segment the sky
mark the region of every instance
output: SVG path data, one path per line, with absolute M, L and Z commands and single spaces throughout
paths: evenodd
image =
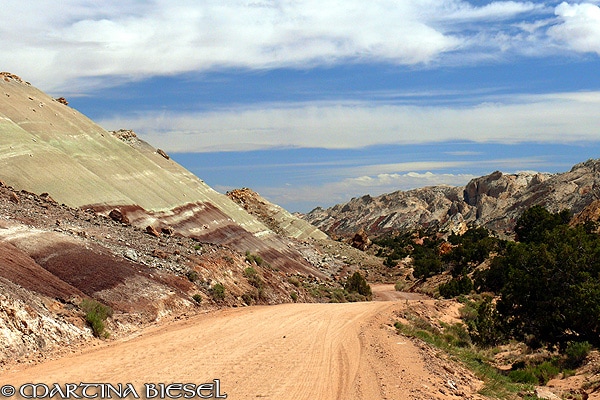
M 107 129 L 133 129 L 139 137 L 162 150 L 220 192 L 247 186 L 290 211 L 306 212 L 318 206 L 327 207 L 367 194 L 374 195 L 432 185 L 463 185 L 473 178 L 499 170 L 509 174 L 522 171 L 563 172 L 590 158 L 600 158 L 600 1 L 362 0 L 224 0 L 172 1 L 4 0 L 0 20 L 0 68 L 18 75 L 55 97 L 65 96 L 72 106 Z

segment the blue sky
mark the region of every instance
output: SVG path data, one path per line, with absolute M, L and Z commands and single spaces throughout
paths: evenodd
M 317 206 L 329 206 L 368 193 L 372 195 L 436 184 L 462 185 L 474 177 L 498 170 L 509 172 L 529 170 L 561 172 L 586 159 L 600 157 L 600 0 L 574 1 L 352 0 L 139 1 L 5 1 L 0 19 L 0 48 L 2 67 L 55 96 L 66 96 L 71 105 L 108 129 L 131 128 L 151 144 L 162 149 L 221 193 L 236 187 L 250 187 L 289 210 L 306 212 Z

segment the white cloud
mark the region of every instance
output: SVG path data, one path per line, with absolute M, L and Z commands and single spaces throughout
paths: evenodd
M 460 161 L 428 161 L 365 165 L 353 167 L 346 167 L 335 169 L 329 171 L 336 176 L 348 176 L 352 177 L 361 174 L 365 174 L 357 179 L 366 183 L 381 182 L 385 182 L 391 178 L 401 178 L 405 183 L 408 178 L 418 179 L 424 183 L 420 185 L 412 186 L 412 184 L 402 186 L 403 188 L 410 187 L 418 187 L 426 185 L 425 181 L 429 179 L 432 185 L 442 184 L 455 185 L 455 182 L 462 182 L 463 177 L 471 175 L 435 174 L 428 172 L 422 175 L 414 171 L 435 171 L 451 169 L 461 169 L 472 168 L 476 166 L 481 169 L 487 169 L 488 166 L 495 169 L 500 168 L 504 170 L 514 170 L 517 166 L 521 169 L 526 168 L 538 167 L 546 161 L 536 158 L 515 158 L 495 159 L 483 161 L 472 161 L 468 158 Z M 374 175 L 378 180 L 373 180 Z
M 384 173 L 373 176 L 366 175 L 355 178 L 349 178 L 343 181 L 344 185 L 349 188 L 358 189 L 363 188 L 362 193 L 367 188 L 378 193 L 383 193 L 395 190 L 407 190 L 419 187 L 441 185 L 457 186 L 466 184 L 470 180 L 474 178 L 474 175 L 464 174 L 439 174 L 428 171 L 424 173 L 416 172 L 408 172 L 403 174 L 395 173 Z
M 193 152 L 249 150 L 284 147 L 358 148 L 372 145 L 424 143 L 463 140 L 478 142 L 518 143 L 523 142 L 544 142 L 565 143 L 590 140 L 597 141 L 600 122 L 600 92 L 580 92 L 514 97 L 467 107 L 387 105 L 360 103 L 307 103 L 259 108 L 229 110 L 184 114 L 180 113 L 152 112 L 131 117 L 125 116 L 99 122 L 108 129 L 128 128 L 136 130 L 141 136 L 158 147 L 173 152 Z
M 454 1 L 452 2 L 446 2 L 447 12 L 437 16 L 440 19 L 455 21 L 468 20 L 500 20 L 513 18 L 518 15 L 535 11 L 543 10 L 546 7 L 542 4 L 530 2 L 500 1 L 495 1 L 480 7 L 476 7 L 467 2 L 460 2 Z
M 482 152 L 476 151 L 450 151 L 444 153 L 450 155 L 455 156 L 475 156 L 483 154 Z
M 317 64 L 329 64 L 344 61 L 384 61 L 400 64 L 417 64 L 435 61 L 448 52 L 465 52 L 471 46 L 490 47 L 482 39 L 497 36 L 505 29 L 488 23 L 544 11 L 540 5 L 531 2 L 497 1 L 478 8 L 463 0 L 412 0 L 396 1 L 328 0 L 230 1 L 212 0 L 175 2 L 167 0 L 141 1 L 115 1 L 68 0 L 57 2 L 24 0 L 7 0 L 2 3 L 0 54 L 3 60 L 3 68 L 18 74 L 47 91 L 99 84 L 107 81 L 90 78 L 132 79 L 194 71 L 203 71 L 223 67 L 266 68 L 290 66 L 304 68 Z
M 555 13 L 558 17 L 561 23 L 549 29 L 548 34 L 557 40 L 566 44 L 572 49 L 579 52 L 588 52 L 600 54 L 600 6 L 589 3 L 571 4 L 564 2 L 555 8 Z
M 355 176 L 359 174 L 365 174 L 358 178 L 353 179 L 357 182 L 369 182 L 369 186 L 375 182 L 373 176 L 377 176 L 377 182 L 387 182 L 392 178 L 397 178 L 407 179 L 408 177 L 421 179 L 426 178 L 434 178 L 439 179 L 439 176 L 430 175 L 431 171 L 424 175 L 413 175 L 418 171 L 443 170 L 441 169 L 466 167 L 472 164 L 468 161 L 422 161 L 418 162 L 409 162 L 386 164 L 363 165 L 354 167 L 348 167 L 337 169 L 333 172 L 338 176 Z

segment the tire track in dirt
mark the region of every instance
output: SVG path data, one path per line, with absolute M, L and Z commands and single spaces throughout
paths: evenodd
M 397 335 L 391 326 L 395 313 L 406 307 L 407 301 L 334 304 L 290 304 L 223 310 L 148 329 L 132 339 L 103 343 L 96 347 L 30 367 L 15 368 L 0 375 L 0 384 L 19 385 L 26 382 L 63 383 L 93 382 L 132 383 L 141 393 L 145 383 L 202 383 L 220 379 L 222 392 L 227 393 L 229 399 L 309 399 L 314 400 L 351 399 L 362 400 L 387 399 L 449 399 L 434 387 L 445 385 L 442 379 L 434 376 L 425 366 L 420 350 L 410 341 Z

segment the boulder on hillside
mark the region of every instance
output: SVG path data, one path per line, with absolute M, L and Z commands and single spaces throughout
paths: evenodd
M 371 245 L 371 241 L 368 237 L 365 231 L 361 228 L 354 236 L 351 241 L 351 246 L 358 249 L 363 251 L 367 250 L 370 246 Z
M 129 224 L 130 222 L 126 215 L 125 215 L 118 209 L 114 209 L 109 213 L 109 217 L 113 220 L 120 223 Z
M 147 226 L 145 232 L 146 230 L 146 233 L 152 236 L 159 237 L 160 237 L 160 233 L 159 232 L 155 227 L 151 226 Z
M 169 158 L 170 160 L 170 157 L 166 152 L 161 149 L 157 149 L 157 153 L 163 157 L 168 160 Z

